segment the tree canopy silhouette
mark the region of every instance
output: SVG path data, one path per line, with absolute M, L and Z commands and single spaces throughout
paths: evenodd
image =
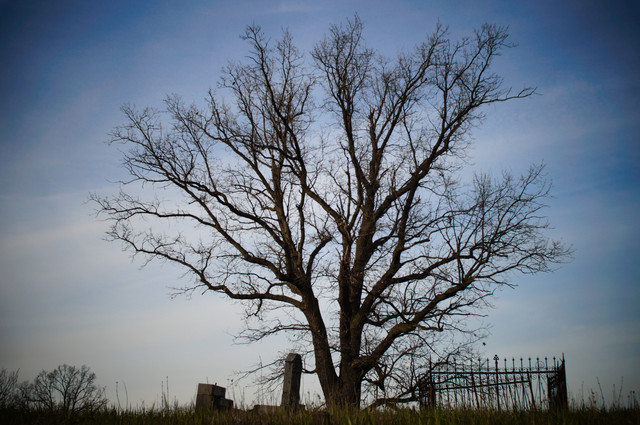
M 96 375 L 85 364 L 79 368 L 64 364 L 51 371 L 41 371 L 30 385 L 25 382 L 21 390 L 28 406 L 52 412 L 58 412 L 67 417 L 71 417 L 80 413 L 93 413 L 106 408 L 108 401 L 105 395 L 105 388 L 96 385 Z
M 550 189 L 540 166 L 533 166 L 519 178 L 507 173 L 496 179 L 480 174 L 467 184 L 459 182 L 471 129 L 483 119 L 483 106 L 531 96 L 535 89 L 514 90 L 503 87 L 502 78 L 490 69 L 494 58 L 510 45 L 506 28 L 486 25 L 461 41 L 451 41 L 442 26 L 415 48 L 390 60 L 364 44 L 362 22 L 357 17 L 335 27 L 306 56 L 295 47 L 287 31 L 278 41 L 269 40 L 257 25 L 247 27 L 244 37 L 251 49 L 245 63 L 230 63 L 224 70 L 217 90 L 209 90 L 205 106 L 187 105 L 176 95 L 166 98 L 166 109 L 123 107 L 127 122 L 113 131 L 113 141 L 124 144 L 123 164 L 130 177 L 115 197 L 91 195 L 112 223 L 108 235 L 137 254 L 178 264 L 193 277 L 183 290 L 203 289 L 246 303 L 247 315 L 259 318 L 243 335 L 252 341 L 284 331 L 297 338 L 299 346 L 307 348 L 306 371 L 316 373 L 328 405 L 359 404 L 365 388 L 385 388 L 386 400 L 412 400 L 413 382 L 402 377 L 408 362 L 428 353 L 437 334 L 462 328 L 460 320 L 484 307 L 484 300 L 502 285 L 508 285 L 510 272 L 534 273 L 547 270 L 569 254 L 568 248 L 544 235 L 549 224 L 541 212 Z

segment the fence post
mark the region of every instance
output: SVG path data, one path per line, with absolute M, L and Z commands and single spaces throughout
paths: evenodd
M 434 383 L 433 374 L 433 368 L 434 366 L 430 358 L 429 360 L 429 367 L 427 375 L 420 380 L 418 389 L 419 393 L 419 403 L 421 407 L 430 409 L 436 407 L 436 391 Z
M 499 369 L 498 371 L 499 366 L 498 362 L 499 358 L 497 354 L 493 357 L 495 364 L 495 385 L 496 393 L 497 407 L 500 412 L 501 409 L 500 403 L 499 384 Z
M 568 406 L 568 397 L 566 381 L 566 376 L 564 354 L 560 365 L 555 367 L 556 371 L 555 374 L 549 376 L 548 381 L 548 386 L 549 408 L 552 409 L 566 409 Z

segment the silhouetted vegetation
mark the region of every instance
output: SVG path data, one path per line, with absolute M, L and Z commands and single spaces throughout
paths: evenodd
M 117 424 L 229 424 L 237 425 L 274 424 L 306 424 L 310 425 L 349 424 L 353 425 L 418 424 L 477 424 L 624 424 L 640 424 L 640 411 L 636 403 L 635 407 L 602 409 L 583 408 L 560 411 L 508 411 L 486 410 L 438 409 L 418 411 L 409 409 L 389 410 L 351 410 L 347 409 L 323 410 L 275 410 L 271 411 L 237 410 L 230 410 L 199 413 L 190 408 L 161 409 L 120 411 L 114 408 L 91 413 L 81 413 L 69 418 L 60 413 L 31 410 L 0 409 L 0 422 L 7 425 L 33 423 Z
M 10 372 L 3 368 L 0 372 L 0 409 L 5 409 L 16 405 L 18 398 L 18 371 Z
M 18 371 L 10 372 L 3 368 L 0 374 L 0 408 L 2 412 L 0 423 L 31 423 L 35 420 L 44 423 L 58 422 L 91 416 L 99 412 L 106 412 L 108 400 L 105 396 L 105 388 L 96 385 L 96 375 L 85 364 L 79 368 L 63 364 L 51 371 L 41 371 L 32 382 L 25 381 L 20 383 L 18 379 Z
M 163 402 L 160 406 L 129 408 L 123 408 L 118 405 L 108 406 L 108 401 L 104 395 L 105 388 L 96 386 L 96 375 L 86 366 L 78 367 L 62 365 L 49 372 L 42 370 L 32 382 L 27 381 L 19 382 L 18 371 L 10 372 L 3 368 L 0 372 L 0 424 L 6 425 L 21 424 L 152 424 L 221 424 L 246 425 L 261 424 L 302 424 L 313 425 L 348 424 L 352 425 L 419 424 L 476 424 L 640 424 L 640 400 L 636 391 L 630 391 L 626 397 L 614 390 L 614 400 L 607 402 L 600 388 L 599 393 L 591 391 L 581 400 L 571 399 L 568 409 L 476 409 L 439 407 L 431 409 L 393 408 L 328 408 L 324 406 L 290 409 L 275 407 L 267 409 L 230 409 L 207 411 L 196 411 L 193 404 L 181 406 L 177 403 L 170 405 L 163 392 Z

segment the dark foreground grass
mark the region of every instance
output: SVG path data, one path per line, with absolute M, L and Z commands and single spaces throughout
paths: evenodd
M 526 424 L 627 424 L 640 425 L 640 409 L 610 409 L 606 410 L 588 409 L 557 411 L 508 411 L 440 409 L 436 410 L 354 411 L 344 410 L 328 412 L 324 410 L 304 410 L 292 411 L 282 410 L 262 411 L 232 410 L 203 413 L 188 409 L 120 411 L 112 409 L 103 412 L 69 418 L 51 413 L 14 410 L 0 410 L 0 424 L 94 424 L 169 425 L 202 425 L 206 424 L 237 425 L 283 425 L 287 424 L 318 425 L 344 424 L 355 425 L 446 425 L 471 424 L 475 425 Z

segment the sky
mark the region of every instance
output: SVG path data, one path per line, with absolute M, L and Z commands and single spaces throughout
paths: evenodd
M 449 26 L 452 39 L 467 35 L 486 22 L 509 26 L 512 41 L 519 45 L 500 56 L 495 65 L 508 87 L 536 86 L 538 94 L 527 99 L 486 108 L 486 121 L 474 131 L 469 170 L 524 173 L 530 164 L 544 162 L 554 188 L 546 213 L 553 227 L 549 235 L 567 242 L 575 250 L 573 260 L 552 273 L 513 277 L 514 289 L 499 291 L 484 319 L 491 333 L 481 348 L 488 357 L 565 356 L 570 396 L 582 401 L 592 389 L 611 400 L 613 391 L 640 391 L 640 227 L 637 222 L 640 208 L 640 27 L 640 2 L 628 0 L 444 1 L 308 1 L 304 0 L 270 1 L 87 1 L 0 0 L 0 367 L 19 371 L 21 380 L 32 380 L 40 370 L 51 370 L 61 363 L 90 366 L 112 402 L 137 406 L 158 404 L 163 391 L 182 404 L 193 401 L 197 382 L 219 383 L 238 404 L 279 400 L 247 379 L 238 381 L 237 372 L 271 360 L 288 346 L 281 338 L 250 346 L 234 344 L 233 335 L 241 329 L 242 307 L 211 293 L 171 298 L 171 287 L 180 286 L 181 270 L 153 263 L 144 268 L 117 244 L 103 240 L 108 224 L 96 218 L 89 193 L 109 194 L 118 189 L 114 182 L 123 176 L 118 148 L 107 145 L 110 130 L 124 122 L 121 105 L 161 106 L 164 96 L 177 92 L 188 102 L 202 100 L 229 60 L 243 60 L 248 48 L 239 37 L 247 24 L 257 23 L 274 39 L 287 27 L 299 47 L 306 52 L 335 24 L 359 14 L 368 45 L 390 56 L 423 40 L 439 22 Z M 302 379 L 302 400 L 311 400 L 319 389 L 314 377 Z

